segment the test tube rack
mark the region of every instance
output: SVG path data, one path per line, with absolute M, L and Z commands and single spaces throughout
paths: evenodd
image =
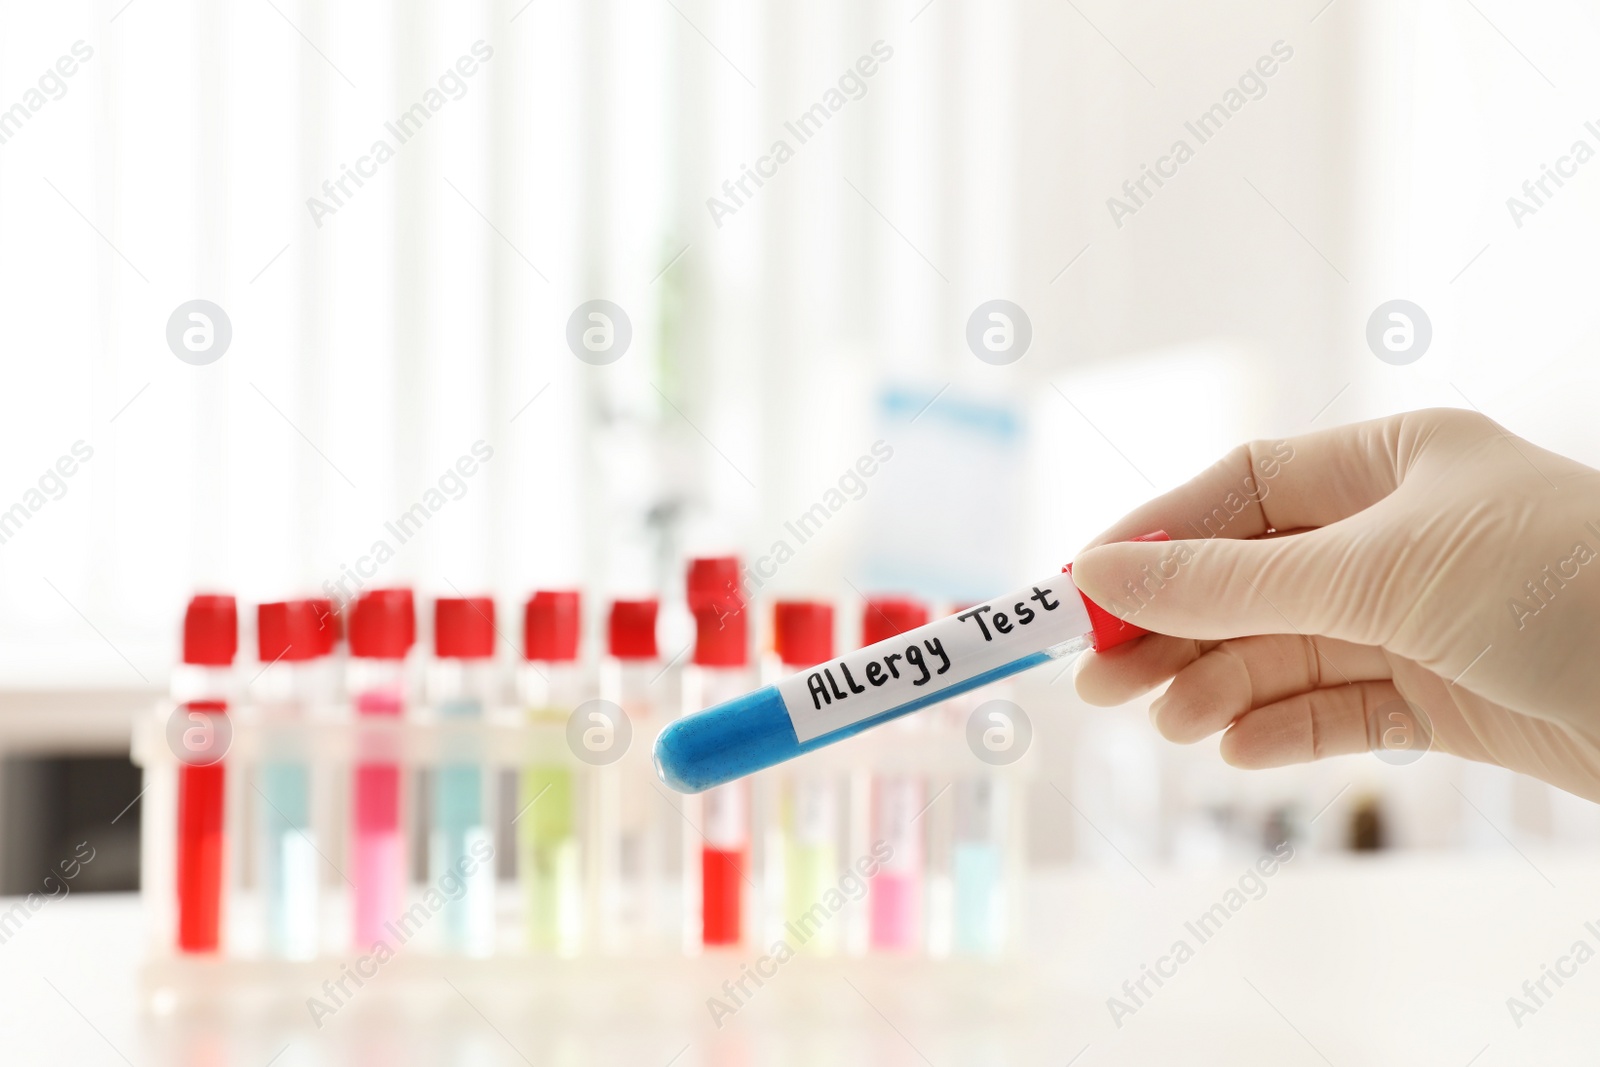
M 169 728 L 179 705 L 164 701 L 136 720 L 131 751 L 144 776 L 141 867 L 149 947 L 142 980 L 147 1005 L 158 1012 L 223 999 L 304 1002 L 328 997 L 327 987 L 384 989 L 373 1003 L 452 983 L 548 1005 L 599 997 L 704 1003 L 751 972 L 782 971 L 793 989 L 846 974 L 864 991 L 963 989 L 962 1006 L 980 986 L 996 1011 L 1027 1000 L 1028 962 L 1016 935 L 1024 861 L 1022 792 L 1036 754 L 999 768 L 977 760 L 966 743 L 963 713 L 983 698 L 971 693 L 944 708 L 814 752 L 749 779 L 752 844 L 747 868 L 744 937 L 736 946 L 706 948 L 699 943 L 698 885 L 701 797 L 676 795 L 656 781 L 649 750 L 666 717 L 633 723 L 628 750 L 608 765 L 592 765 L 576 755 L 566 721 L 530 721 L 521 708 L 495 707 L 479 720 L 432 718 L 426 712 L 389 719 L 358 718 L 343 704 L 311 709 L 300 718 L 273 722 L 248 703 L 230 708 L 231 739 L 222 760 L 226 777 L 223 931 L 219 952 L 185 954 L 174 947 L 178 759 Z M 578 855 L 574 928 L 562 945 L 535 947 L 527 936 L 527 901 L 519 885 L 514 791 L 490 787 L 495 853 L 494 939 L 489 951 L 468 955 L 442 945 L 427 899 L 435 885 L 426 861 L 426 782 L 441 763 L 480 765 L 487 781 L 501 784 L 529 766 L 559 766 L 572 773 Z M 355 762 L 376 758 L 400 766 L 406 782 L 402 815 L 408 846 L 405 909 L 384 959 L 351 941 L 349 863 L 350 777 Z M 294 760 L 309 768 L 311 815 L 307 837 L 318 858 L 315 949 L 294 959 L 272 952 L 267 944 L 257 849 L 264 795 L 256 785 L 259 768 L 268 760 Z M 868 931 L 872 877 L 848 878 L 851 869 L 874 855 L 871 801 L 875 778 L 910 775 L 923 784 L 925 804 L 913 820 L 922 852 L 920 937 L 909 952 L 874 949 Z M 813 916 L 831 927 L 827 952 L 803 938 L 782 898 L 786 789 L 799 777 L 835 782 L 842 798 L 837 821 L 838 895 Z M 973 921 L 972 903 L 959 900 L 961 804 L 985 796 L 995 865 L 979 922 L 991 925 L 975 939 L 957 928 Z M 621 854 L 620 825 L 633 818 L 655 839 L 649 867 Z

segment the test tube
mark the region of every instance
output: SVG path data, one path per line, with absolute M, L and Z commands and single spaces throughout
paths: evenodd
M 318 944 L 318 893 L 319 859 L 312 816 L 312 793 L 307 722 L 311 709 L 324 709 L 332 702 L 334 684 L 331 659 L 335 638 L 331 616 L 312 599 L 262 603 L 257 608 L 258 657 L 264 665 L 252 686 L 264 734 L 264 756 L 258 772 L 261 803 L 257 807 L 257 841 L 268 953 L 286 958 L 307 959 L 315 956 Z
M 518 815 L 519 869 L 528 900 L 527 934 L 530 948 L 570 955 L 581 947 L 583 931 L 582 873 L 573 768 L 568 762 L 551 760 L 530 766 L 523 771 Z M 584 696 L 584 677 L 578 658 L 580 627 L 580 594 L 574 591 L 538 591 L 527 601 L 524 614 L 524 658 L 519 681 L 528 722 L 552 729 L 561 727 Z
M 784 842 L 778 854 L 782 856 L 783 920 L 810 951 L 826 954 L 837 950 L 840 922 L 817 922 L 814 908 L 830 890 L 836 890 L 840 874 L 838 844 L 840 826 L 839 781 L 835 776 L 799 768 L 787 781 L 783 805 Z M 825 602 L 785 600 L 774 605 L 774 650 L 782 667 L 791 670 L 807 668 L 830 658 L 834 650 L 833 606 Z
M 429 845 L 430 880 L 434 886 L 460 886 L 456 893 L 448 895 L 443 913 L 442 943 L 445 950 L 481 958 L 493 954 L 495 935 L 495 888 L 494 847 L 480 734 L 446 735 L 435 779 L 433 823 Z M 434 605 L 434 663 L 429 666 L 429 696 L 434 712 L 443 723 L 477 724 L 498 696 L 495 662 L 495 602 L 490 596 L 463 598 L 438 598 Z
M 1146 631 L 1084 598 L 1070 580 L 1070 564 L 1061 572 L 953 616 L 848 654 L 750 693 L 733 695 L 722 704 L 675 721 L 657 739 L 654 752 L 658 774 L 672 789 L 691 794 L 727 783 L 1011 675 L 1058 659 L 1073 658 L 1089 649 L 1104 650 L 1142 635 Z M 1158 531 L 1135 540 L 1167 540 L 1165 533 Z
M 402 911 L 406 882 L 406 846 L 401 817 L 401 773 L 395 736 L 375 729 L 358 738 L 359 752 L 353 775 L 354 935 L 357 948 L 364 950 L 385 939 L 385 923 L 396 920 Z M 353 605 L 349 627 L 349 688 L 358 718 L 380 722 L 398 720 L 404 713 L 408 697 L 406 658 L 415 640 L 415 608 L 410 589 L 376 589 L 361 594 Z
M 987 770 L 955 779 L 950 788 L 948 835 L 943 887 L 948 894 L 946 911 L 939 916 L 945 928 L 938 931 L 942 952 L 954 951 L 965 955 L 986 955 L 1001 951 L 1005 935 L 1005 867 L 1007 783 L 997 772 Z M 942 721 L 957 734 L 965 731 L 968 718 L 992 700 L 1008 698 L 1011 693 L 1010 682 L 1006 680 L 969 692 L 946 706 Z M 958 615 L 972 608 L 971 604 L 956 606 L 950 614 Z M 986 725 L 1007 726 L 1002 719 Z
M 869 944 L 878 951 L 910 951 L 920 947 L 923 918 L 923 890 L 924 860 L 921 829 L 916 823 L 925 803 L 925 785 L 922 778 L 909 774 L 877 775 L 872 784 L 872 829 L 874 844 L 881 842 L 888 851 L 869 887 Z M 891 639 L 928 623 L 928 608 L 916 600 L 900 597 L 869 598 L 862 617 L 862 638 L 864 647 Z M 918 721 L 910 718 L 896 726 L 910 728 Z
M 220 948 L 226 843 L 224 828 L 225 767 L 222 761 L 230 731 L 226 715 L 233 688 L 232 664 L 237 650 L 237 607 L 231 595 L 202 594 L 192 597 L 185 612 L 182 647 L 183 667 L 173 672 L 172 691 L 182 719 L 177 789 L 176 891 L 177 895 L 177 948 L 186 953 L 215 952 Z
M 746 604 L 739 584 L 740 568 L 735 556 L 693 559 L 688 572 L 687 599 L 697 627 L 692 662 L 684 672 L 683 707 L 686 712 L 717 705 L 747 691 L 754 680 L 749 658 Z M 744 891 L 749 863 L 750 833 L 748 782 L 732 782 L 706 791 L 702 802 L 700 864 L 700 941 L 703 946 L 737 945 L 743 938 L 745 906 Z
M 999 952 L 1005 944 L 1004 848 L 1007 783 L 993 772 L 962 779 L 953 785 L 954 837 L 951 859 L 954 905 L 954 950 L 967 955 L 987 955 Z
M 682 824 L 677 813 L 659 800 L 649 757 L 649 742 L 663 726 L 657 684 L 663 673 L 656 636 L 658 602 L 654 599 L 619 599 L 612 602 L 607 624 L 607 656 L 600 674 L 600 697 L 620 708 L 630 724 L 631 738 L 627 750 L 618 761 L 598 768 L 598 821 L 602 945 L 610 953 L 667 947 L 678 912 L 670 907 L 672 897 L 668 876 L 676 851 L 668 847 Z

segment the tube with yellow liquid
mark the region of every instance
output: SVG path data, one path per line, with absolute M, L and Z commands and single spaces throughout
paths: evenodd
M 800 765 L 784 780 L 781 801 L 783 889 L 782 914 L 785 929 L 809 951 L 827 955 L 838 950 L 844 919 L 816 907 L 830 891 L 836 895 L 840 875 L 839 850 L 842 782 L 835 776 Z M 832 657 L 834 649 L 833 607 L 829 603 L 809 601 L 779 601 L 775 606 L 774 649 L 786 672 L 809 668 Z
M 573 956 L 582 948 L 584 926 L 582 863 L 579 829 L 579 799 L 574 767 L 553 753 L 526 768 L 522 774 L 514 823 L 518 842 L 518 871 L 527 899 L 526 929 L 530 950 Z M 578 658 L 580 602 L 576 591 L 537 591 L 526 604 L 524 623 L 524 660 L 518 684 L 529 724 L 545 726 L 550 736 L 558 738 L 570 713 L 583 699 L 583 673 Z

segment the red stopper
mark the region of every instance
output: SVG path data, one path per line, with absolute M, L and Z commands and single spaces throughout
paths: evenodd
M 334 646 L 333 618 L 316 600 L 291 600 L 258 604 L 257 612 L 257 633 L 258 655 L 261 662 L 270 664 L 282 660 L 293 662 L 306 661 L 330 654 Z
M 870 598 L 864 611 L 862 623 L 862 642 L 864 646 L 874 644 L 927 624 L 929 617 L 928 607 L 921 602 L 912 598 L 887 596 Z
M 480 659 L 493 657 L 495 648 L 495 605 L 492 596 L 461 598 L 438 598 L 434 606 L 434 640 L 435 656 L 442 658 Z
M 687 581 L 687 600 L 696 622 L 696 639 L 692 662 L 706 666 L 736 667 L 746 665 L 749 659 L 745 603 L 740 587 L 740 569 L 737 557 L 697 558 L 691 561 Z
M 314 597 L 306 601 L 312 608 L 316 615 L 319 625 L 319 635 L 323 644 L 322 649 L 323 654 L 332 654 L 339 641 L 344 638 L 344 618 L 335 609 L 331 599 Z
M 1093 647 L 1095 651 L 1104 651 L 1150 632 L 1116 616 L 1091 600 L 1079 591 L 1090 618 L 1094 637 Z M 1160 530 L 1128 539 L 1137 542 L 1164 542 L 1170 539 L 1166 532 Z M 1070 575 L 1072 566 L 1070 562 L 1062 569 Z
M 529 660 L 550 661 L 571 661 L 577 659 L 580 631 L 580 594 L 576 591 L 558 591 L 542 590 L 534 593 L 526 603 L 524 618 L 524 657 Z
M 183 632 L 183 662 L 190 664 L 209 666 L 227 666 L 231 664 L 237 651 L 238 636 L 236 599 L 231 595 L 217 594 L 199 594 L 192 597 L 186 609 Z
M 370 590 L 360 595 L 352 607 L 349 628 L 350 653 L 356 657 L 382 659 L 404 659 L 415 641 L 416 628 L 414 599 L 411 589 L 396 588 Z
M 633 659 L 652 660 L 659 657 L 656 638 L 657 600 L 652 598 L 636 600 L 617 600 L 613 602 L 608 620 L 608 652 L 617 659 Z
M 809 667 L 831 658 L 833 654 L 833 606 L 827 602 L 807 601 L 780 601 L 775 604 L 775 650 L 784 665 L 801 668 Z

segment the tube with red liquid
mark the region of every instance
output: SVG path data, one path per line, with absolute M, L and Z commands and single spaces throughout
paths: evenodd
M 364 950 L 385 939 L 385 923 L 397 919 L 403 910 L 406 881 L 406 845 L 401 816 L 402 776 L 391 735 L 375 730 L 359 738 L 360 752 L 353 776 L 354 934 L 356 947 Z M 398 719 L 404 712 L 408 696 L 406 658 L 415 640 L 415 610 L 410 589 L 377 589 L 362 594 L 353 605 L 349 626 L 350 667 L 349 690 L 358 717 L 371 720 Z
M 739 563 L 735 557 L 693 559 L 688 574 L 687 601 L 695 620 L 696 634 L 692 663 L 684 673 L 684 710 L 716 706 L 748 691 L 754 679 L 749 656 L 746 606 L 739 586 Z M 706 946 L 732 946 L 743 940 L 745 895 L 750 845 L 750 797 L 747 783 L 734 782 L 705 791 L 702 810 L 701 889 L 701 943 Z
M 213 952 L 220 948 L 226 851 L 224 824 L 225 767 L 222 761 L 232 732 L 226 716 L 233 683 L 231 668 L 237 649 L 237 607 L 233 596 L 204 594 L 193 597 L 186 610 L 183 635 L 183 668 L 173 674 L 173 697 L 180 702 L 181 722 L 176 746 L 181 763 L 178 773 L 176 865 L 177 945 L 181 952 Z

